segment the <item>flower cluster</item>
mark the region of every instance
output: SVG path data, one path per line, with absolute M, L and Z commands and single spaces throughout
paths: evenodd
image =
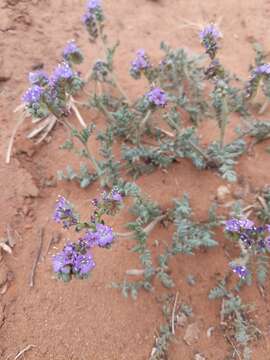
M 101 60 L 97 60 L 93 66 L 92 74 L 91 76 L 93 80 L 97 81 L 104 82 L 109 73 L 109 68 L 107 63 Z
M 37 106 L 41 99 L 44 92 L 44 90 L 41 86 L 37 85 L 34 85 L 26 91 L 22 98 L 23 102 L 27 104 L 29 106 Z
M 199 36 L 201 42 L 205 48 L 206 52 L 210 57 L 212 59 L 214 59 L 216 55 L 217 51 L 219 47 L 218 45 L 218 41 L 222 36 L 221 32 L 218 29 L 214 24 L 209 24 L 206 26 L 200 31 Z
M 132 61 L 131 66 L 130 73 L 133 78 L 138 79 L 139 79 L 142 73 L 149 69 L 151 65 L 150 64 L 149 59 L 144 49 L 141 49 L 136 52 L 136 56 L 134 60 Z
M 71 95 L 82 87 L 83 83 L 78 74 L 73 71 L 73 70 L 67 62 L 62 62 L 55 68 L 51 76 L 48 76 L 44 71 L 38 70 L 29 74 L 29 79 L 31 86 L 25 93 L 22 98 L 22 100 L 30 114 L 38 118 L 44 118 L 51 112 L 58 118 L 67 112 L 67 103 L 69 95 Z
M 266 251 L 270 251 L 270 225 L 256 226 L 252 220 L 246 219 L 236 219 L 234 218 L 227 221 L 225 225 L 225 232 L 233 241 L 238 241 L 241 248 L 245 254 L 253 252 L 254 254 L 263 253 Z M 241 278 L 246 277 L 249 272 L 246 266 L 247 264 L 234 262 L 230 264 L 233 271 Z M 242 258 L 240 262 L 242 262 Z M 248 257 L 245 258 L 248 259 Z
M 167 96 L 164 90 L 163 90 L 158 87 L 156 87 L 146 94 L 146 97 L 150 105 L 156 107 L 165 107 L 168 101 Z
M 33 85 L 44 86 L 48 84 L 49 82 L 49 76 L 42 70 L 37 70 L 37 71 L 29 73 L 29 82 Z
M 83 56 L 81 51 L 74 40 L 69 41 L 63 51 L 63 57 L 66 62 L 70 63 L 79 64 L 83 62 Z
M 60 278 L 66 281 L 70 280 L 71 276 L 74 275 L 79 278 L 83 278 L 87 277 L 90 272 L 95 266 L 95 262 L 93 261 L 93 257 L 91 253 L 85 254 L 87 253 L 82 253 L 81 249 L 75 243 L 69 243 L 65 245 L 63 250 L 53 257 L 53 269 L 55 273 L 57 273 Z
M 78 215 L 75 214 L 72 206 L 69 201 L 66 200 L 63 196 L 59 196 L 59 197 L 56 203 L 55 210 L 53 216 L 54 221 L 58 223 L 62 223 L 64 228 L 70 228 L 70 227 L 78 224 Z
M 242 265 L 239 265 L 235 263 L 231 263 L 230 266 L 233 272 L 236 274 L 242 279 L 246 278 L 249 274 L 249 271 L 246 266 Z
M 85 25 L 90 36 L 90 39 L 94 41 L 98 36 L 99 35 L 98 24 L 99 23 L 101 23 L 104 19 L 104 18 L 101 6 L 101 0 L 89 0 L 86 11 L 82 19 Z
M 115 235 L 111 227 L 105 224 L 101 217 L 105 214 L 112 215 L 116 212 L 123 200 L 121 195 L 116 188 L 109 193 L 103 193 L 101 199 L 96 199 L 92 200 L 92 204 L 96 207 L 94 213 L 87 222 L 81 222 L 78 215 L 75 214 L 72 206 L 62 195 L 58 199 L 54 213 L 53 218 L 57 223 L 62 223 L 64 228 L 68 229 L 72 226 L 74 226 L 76 231 L 85 230 L 84 234 L 79 238 L 78 242 L 70 243 L 66 244 L 62 251 L 57 254 L 53 257 L 53 269 L 60 279 L 67 281 L 71 280 L 72 276 L 79 278 L 86 278 L 95 266 L 92 253 L 90 251 L 93 247 L 109 248 L 115 239 Z
M 270 64 L 265 63 L 258 66 L 252 70 L 250 78 L 246 84 L 245 89 L 245 93 L 247 98 L 250 98 L 256 95 L 260 82 L 263 79 L 269 79 L 270 77 Z

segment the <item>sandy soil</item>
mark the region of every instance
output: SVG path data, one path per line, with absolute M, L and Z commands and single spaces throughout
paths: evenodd
M 13 359 L 18 352 L 29 344 L 36 346 L 24 356 L 28 360 L 147 360 L 153 347 L 155 331 L 164 320 L 155 298 L 162 290 L 158 288 L 154 296 L 142 292 L 136 302 L 125 299 L 115 290 L 110 288 L 111 281 L 121 281 L 124 271 L 137 265 L 137 257 L 129 252 L 131 243 L 120 239 L 109 252 L 97 251 L 95 255 L 97 264 L 90 281 L 76 281 L 66 284 L 55 281 L 51 271 L 51 255 L 64 244 L 64 239 L 46 254 L 46 247 L 54 231 L 60 231 L 51 219 L 54 202 L 59 193 L 65 195 L 83 211 L 87 211 L 87 201 L 99 191 L 97 184 L 84 191 L 74 184 L 56 183 L 55 179 L 56 171 L 64 168 L 68 164 L 76 164 L 76 157 L 58 149 L 66 137 L 64 129 L 59 127 L 54 131 L 50 142 L 37 147 L 24 139 L 24 130 L 18 135 L 11 165 L 4 165 L 4 158 L 8 139 L 16 120 L 13 110 L 20 102 L 21 95 L 27 86 L 27 75 L 34 65 L 43 63 L 49 71 L 59 59 L 64 45 L 69 39 L 76 38 L 87 58 L 81 70 L 85 71 L 101 50 L 88 43 L 86 34 L 80 21 L 84 8 L 84 0 L 0 0 L 0 75 L 8 79 L 0 82 L 0 147 L 2 158 L 0 169 L 1 199 L 0 237 L 4 237 L 7 223 L 20 234 L 12 255 L 5 254 L 0 264 L 0 285 L 8 282 L 8 289 L 0 298 L 0 359 Z M 108 21 L 108 32 L 112 40 L 119 39 L 121 44 L 116 60 L 122 85 L 134 97 L 144 89 L 144 82 L 134 82 L 128 75 L 129 64 L 136 49 L 143 46 L 157 61 L 160 54 L 159 44 L 162 39 L 174 46 L 183 46 L 195 51 L 201 51 L 196 28 L 186 26 L 184 20 L 200 24 L 215 20 L 219 21 L 224 37 L 221 59 L 230 70 L 244 76 L 248 75 L 248 67 L 253 57 L 251 41 L 255 39 L 265 45 L 268 51 L 270 0 L 208 0 L 203 2 L 196 0 L 162 0 L 158 1 L 142 0 L 104 0 L 104 6 Z M 203 353 L 207 360 L 224 360 L 229 346 L 218 329 L 219 321 L 219 301 L 209 303 L 207 297 L 209 290 L 215 283 L 216 275 L 224 272 L 228 262 L 223 249 L 226 243 L 220 232 L 217 236 L 220 246 L 210 251 L 201 251 L 194 257 L 180 256 L 172 262 L 172 272 L 181 301 L 189 303 L 193 307 L 194 317 L 189 321 L 198 324 L 200 331 L 199 340 L 190 347 L 183 342 L 184 329 L 179 329 L 169 352 L 169 360 L 192 360 L 195 353 Z M 202 219 L 206 217 L 208 207 L 222 181 L 216 174 L 209 172 L 199 172 L 186 160 L 171 166 L 169 174 L 159 171 L 139 179 L 138 184 L 164 208 L 168 207 L 172 199 L 188 191 L 197 216 Z M 253 314 L 260 329 L 266 335 L 253 347 L 253 359 L 258 360 L 270 359 L 270 348 L 269 335 L 270 317 L 269 292 L 263 300 L 255 286 L 244 291 L 244 299 L 257 305 Z M 237 169 L 243 181 L 253 190 L 270 182 L 270 177 L 267 165 L 270 156 L 264 151 L 268 143 L 256 147 L 252 156 L 244 156 Z M 37 233 L 41 226 L 45 226 L 45 241 L 41 261 L 38 266 L 35 287 L 29 289 L 29 278 L 37 247 Z M 168 233 L 160 226 L 152 234 L 153 239 L 168 238 Z M 190 287 L 185 280 L 188 274 L 194 274 L 198 280 L 196 286 Z M 86 119 L 93 120 L 102 126 L 104 120 L 94 114 L 84 113 Z M 124 216 L 120 216 L 111 222 L 115 229 L 120 229 Z M 206 332 L 211 325 L 216 328 L 209 339 Z

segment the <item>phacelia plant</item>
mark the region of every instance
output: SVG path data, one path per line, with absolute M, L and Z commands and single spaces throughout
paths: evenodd
M 94 198 L 91 203 L 94 207 L 94 211 L 91 217 L 86 221 L 81 221 L 79 214 L 76 214 L 71 204 L 61 195 L 56 203 L 53 219 L 58 223 L 61 223 L 65 229 L 74 228 L 76 232 L 83 232 L 83 235 L 79 238 L 77 242 L 69 242 L 64 246 L 63 250 L 53 257 L 53 269 L 59 278 L 65 281 L 69 281 L 73 276 L 80 279 L 87 278 L 95 266 L 91 250 L 96 247 L 106 248 L 110 248 L 116 237 L 111 227 L 105 224 L 103 219 L 103 215 L 115 215 L 122 204 L 123 198 L 115 187 L 110 193 L 104 192 L 100 199 Z

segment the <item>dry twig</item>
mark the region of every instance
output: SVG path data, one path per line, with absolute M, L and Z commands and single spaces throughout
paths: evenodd
M 34 281 L 36 269 L 37 265 L 39 261 L 42 249 L 43 244 L 44 232 L 44 227 L 41 227 L 39 230 L 38 235 L 39 239 L 39 243 L 37 252 L 35 260 L 33 264 L 33 265 L 30 277 L 30 281 L 29 285 L 30 287 L 34 287 Z
M 175 314 L 177 303 L 179 293 L 177 291 L 175 298 L 175 300 L 172 313 L 171 326 L 172 330 L 172 334 L 175 335 Z
M 36 346 L 34 345 L 29 345 L 26 347 L 17 354 L 14 359 L 15 360 L 19 359 L 24 353 L 30 350 Z

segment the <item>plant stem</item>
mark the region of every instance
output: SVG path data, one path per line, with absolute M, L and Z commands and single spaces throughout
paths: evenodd
M 145 116 L 141 122 L 140 125 L 140 133 L 142 133 L 143 129 L 144 129 L 147 122 L 152 112 L 150 111 L 152 110 L 148 110 Z
M 102 176 L 101 175 L 101 170 L 97 162 L 93 156 L 92 155 L 89 149 L 87 144 L 80 139 L 80 137 L 76 137 L 79 139 L 85 150 L 87 155 L 87 157 L 92 163 L 97 173 L 98 177 Z M 76 130 L 72 127 L 72 126 L 66 119 L 62 118 L 62 122 L 72 131 Z
M 150 233 L 155 227 L 158 223 L 167 217 L 167 214 L 164 214 L 157 217 L 144 228 L 144 231 L 148 236 Z M 134 232 L 130 232 L 126 233 L 116 233 L 116 236 L 129 238 L 134 236 Z
M 119 92 L 125 100 L 129 106 L 130 102 L 131 103 L 129 98 L 125 91 L 124 91 L 122 87 L 119 83 L 114 72 L 112 68 L 110 71 L 112 79 L 112 82 L 115 87 L 116 88 L 117 88 Z M 105 56 L 106 58 L 107 56 L 108 52 L 109 53 L 106 41 L 106 37 L 103 34 L 103 30 L 98 23 L 98 28 L 100 35 L 102 45 Z
M 87 126 L 80 112 L 75 104 L 75 101 L 71 95 L 70 100 L 70 106 L 71 108 L 74 112 L 79 122 L 82 126 L 84 128 L 88 127 Z
M 224 145 L 225 132 L 228 120 L 228 115 L 229 111 L 228 108 L 227 99 L 225 98 L 223 98 L 222 103 L 221 115 L 220 122 L 220 149 L 223 149 Z

